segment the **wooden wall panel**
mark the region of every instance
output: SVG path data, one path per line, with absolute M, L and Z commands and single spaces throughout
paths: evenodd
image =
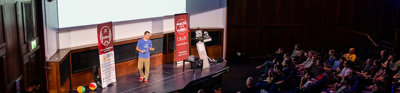
M 168 52 L 164 53 L 163 59 L 164 61 L 163 62 L 164 64 L 173 63 L 175 62 L 175 51 L 171 51 L 173 52 Z
M 4 13 L 3 12 L 2 5 L 0 5 L 0 44 L 3 44 L 5 41 L 5 31 L 3 25 L 3 21 L 4 23 L 3 19 L 3 15 Z
M 60 76 L 58 71 L 57 71 L 59 64 L 55 62 L 48 62 L 47 65 L 47 67 L 51 67 L 51 69 L 49 69 L 48 68 L 47 73 L 48 78 L 47 76 L 48 83 L 47 81 L 48 85 L 48 92 L 51 93 L 59 93 L 59 90 L 57 89 L 61 88 L 59 86 L 60 82 L 59 79 L 60 81 L 59 76 Z
M 6 64 L 7 70 L 6 77 L 7 75 L 7 84 L 12 83 L 20 74 L 21 76 L 21 60 L 19 51 L 18 38 L 18 24 L 16 8 L 16 4 L 15 3 L 13 4 L 4 5 L 3 8 L 2 7 L 4 13 L 3 18 L 5 23 L 4 24 L 4 28 L 6 32 L 7 50 L 5 51 L 9 51 L 5 54 L 7 55 L 6 61 L 7 60 Z
M 5 74 L 7 70 L 4 68 L 6 68 L 5 65 L 6 60 L 4 59 L 6 58 L 4 53 L 2 53 L 0 57 L 0 91 L 5 91 L 6 86 L 5 82 L 6 80 L 4 76 L 4 74 Z M 3 50 L 2 48 L 1 50 Z
M 37 92 L 45 92 L 47 89 L 47 85 L 43 82 L 47 81 L 45 77 L 44 63 L 43 59 L 44 55 L 40 47 L 44 47 L 43 43 L 37 42 L 38 43 L 36 48 L 31 50 L 28 49 L 29 44 L 25 37 L 26 33 L 30 40 L 37 39 L 41 39 L 40 36 L 43 37 L 43 34 L 36 34 L 38 30 L 36 26 L 36 18 L 41 18 L 37 16 L 35 10 L 41 10 L 42 5 L 36 6 L 36 0 L 2 0 L 0 3 L 0 51 L 1 55 L 5 54 L 2 63 L 2 71 L 5 71 L 0 76 L 2 80 L 1 84 L 3 88 L 0 88 L 0 92 L 11 93 L 17 92 L 17 89 L 20 88 L 23 92 L 27 86 L 28 87 L 29 83 L 33 81 L 41 82 L 41 87 L 44 91 L 40 90 Z M 19 81 L 19 84 L 15 83 Z
M 75 73 L 71 75 L 71 88 L 74 89 L 75 89 L 79 86 L 84 86 L 88 85 L 92 82 L 94 82 L 94 80 L 92 70 L 86 70 L 84 71 L 80 71 L 82 72 Z
M 7 63 L 5 55 L 6 50 L 5 35 L 5 31 L 3 25 L 3 13 L 4 15 L 2 5 L 0 5 L 0 71 L 1 69 L 0 74 L 0 91 L 5 91 L 5 85 L 6 87 L 5 83 L 6 79 L 5 81 L 5 76 L 4 76 L 7 70 L 4 68 L 6 68 L 5 65 L 6 61 Z
M 277 0 L 278 4 L 277 11 L 279 11 L 278 14 L 279 12 L 278 17 L 279 15 L 279 22 L 278 20 L 277 24 L 291 24 L 293 19 L 292 15 L 293 17 L 294 8 L 293 8 L 294 6 L 293 1 L 295 0 Z
M 343 48 L 345 45 L 349 47 L 357 44 L 364 45 L 370 45 L 372 44 L 364 34 L 356 33 L 354 32 L 359 32 L 369 34 L 375 42 L 383 40 L 391 42 L 394 36 L 393 33 L 397 27 L 394 26 L 400 24 L 399 16 L 400 4 L 395 0 L 282 0 L 227 0 L 227 56 L 232 55 L 239 50 L 255 56 L 260 56 L 265 54 L 263 53 L 258 53 L 257 50 L 267 51 L 271 53 L 279 47 L 287 47 L 287 50 L 292 50 L 295 43 L 303 44 L 305 48 L 325 47 L 334 48 Z M 362 40 L 358 42 L 348 41 L 348 39 Z M 340 43 L 336 45 L 333 45 L 326 42 Z
M 223 49 L 221 45 L 216 45 L 212 46 L 207 46 L 207 53 L 209 57 L 216 60 L 216 59 L 224 57 L 223 56 Z M 195 56 L 198 57 L 199 57 L 198 52 L 196 47 L 190 47 L 190 54 Z
M 154 67 L 159 66 L 163 64 L 163 54 L 161 53 L 153 55 L 152 54 L 150 61 L 151 59 L 151 64 L 150 62 L 151 67 Z
M 66 82 L 62 85 L 61 85 L 58 93 L 67 93 L 71 91 L 72 90 L 71 87 L 71 82 Z M 70 78 L 67 78 L 66 81 L 71 81 Z
M 232 27 L 227 34 L 227 54 L 225 55 L 229 56 L 228 55 L 232 56 L 237 52 L 247 52 L 250 50 L 247 50 L 252 48 L 249 48 L 254 46 L 250 46 L 246 44 L 249 44 L 245 42 L 253 42 L 257 40 L 248 41 L 245 41 L 246 38 L 257 37 L 259 37 L 259 34 L 247 35 L 245 34 L 252 34 L 246 32 L 255 32 L 259 30 L 257 28 L 247 27 L 238 27 L 236 28 Z M 254 47 L 256 47 L 255 45 Z M 248 37 L 249 36 L 251 37 Z
M 136 59 L 132 59 L 134 60 L 130 60 L 125 62 L 119 63 L 115 65 L 116 67 L 116 71 L 117 77 L 118 77 L 130 74 L 138 71 L 137 66 L 138 68 L 137 64 L 138 66 L 138 60 Z M 152 62 L 154 61 L 152 60 L 151 60 Z
M 78 87 L 78 86 L 82 86 L 90 84 L 92 82 L 94 82 L 92 70 L 87 70 L 72 74 L 71 79 L 71 88 L 74 89 Z M 122 63 L 115 64 L 116 68 L 116 74 L 117 78 L 123 76 L 137 72 L 138 72 L 137 66 L 138 67 L 137 63 L 137 59 L 133 59 L 125 62 L 120 62 Z M 152 54 L 150 61 L 151 59 L 151 66 L 150 68 L 162 65 L 163 63 L 163 57 L 162 59 L 163 54 L 161 53 L 153 55 Z
M 294 10 L 292 14 L 294 15 L 292 15 L 293 17 L 293 24 L 302 24 L 306 23 L 307 12 L 309 11 L 306 10 L 308 3 L 307 4 L 305 0 L 304 0 L 295 0 L 294 3 L 294 5 L 292 10 Z
M 246 8 L 246 11 L 243 13 L 245 13 L 247 18 L 246 19 L 244 22 L 248 24 L 259 24 L 258 21 L 259 23 L 258 19 L 260 15 L 261 17 L 260 12 L 257 12 L 262 8 L 258 8 L 260 7 L 256 5 L 260 3 L 258 2 L 261 0 L 251 0 L 246 3 L 247 4 L 245 8 Z M 241 17 L 240 19 L 242 19 Z
M 71 89 L 71 80 L 70 75 L 72 74 L 71 71 L 72 71 L 70 68 L 71 65 L 70 60 L 70 54 L 69 50 L 60 50 L 47 61 L 49 62 L 46 62 L 46 67 L 49 69 L 46 69 L 47 75 L 46 73 L 47 80 L 46 82 L 48 86 L 47 91 L 50 93 L 65 93 L 70 91 Z M 68 68 L 64 67 L 67 66 Z M 68 71 L 65 70 L 70 70 Z
M 136 59 L 132 59 L 134 60 L 131 60 L 124 62 L 116 64 L 116 71 L 117 77 L 123 76 L 134 73 L 134 72 L 138 72 L 138 68 L 137 70 L 138 64 L 138 60 Z M 159 66 L 163 64 L 163 57 L 162 59 L 163 54 L 161 53 L 153 55 L 152 55 L 150 60 L 151 62 L 150 61 L 150 66 L 153 67 Z
M 336 17 L 337 15 L 337 11 L 339 11 L 338 7 L 337 9 L 336 7 L 341 4 L 337 3 L 339 2 L 335 0 L 325 0 L 325 7 L 323 17 L 324 15 L 324 20 L 323 18 L 324 23 L 331 24 L 337 24 L 338 22 L 336 18 L 338 17 Z

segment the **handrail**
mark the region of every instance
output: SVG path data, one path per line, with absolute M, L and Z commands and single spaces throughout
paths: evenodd
M 355 33 L 362 35 L 367 36 L 367 37 L 374 45 L 374 46 L 378 47 L 379 45 L 373 40 L 369 34 L 357 31 L 351 30 L 349 31 Z

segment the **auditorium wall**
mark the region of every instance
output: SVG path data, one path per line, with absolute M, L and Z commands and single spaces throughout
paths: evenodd
M 66 28 L 62 28 L 54 27 L 51 31 L 47 31 L 51 34 L 46 34 L 48 41 L 46 45 L 47 48 L 46 53 L 46 57 L 47 59 L 53 55 L 57 50 L 62 49 L 82 47 L 89 46 L 94 46 L 97 44 L 96 29 L 97 29 L 96 25 L 89 25 L 87 26 L 82 26 Z M 187 11 L 190 16 L 190 28 L 193 29 L 201 28 L 202 29 L 218 29 L 225 28 L 225 18 L 226 13 L 225 8 L 226 4 L 226 0 L 203 0 L 199 1 L 193 0 L 187 0 Z M 168 15 L 162 17 L 142 19 L 136 20 L 132 20 L 120 22 L 114 22 L 114 36 L 115 41 L 121 41 L 128 40 L 134 38 L 140 38 L 143 34 L 143 32 L 147 30 L 153 33 L 169 33 L 174 31 L 174 15 Z M 58 15 L 53 12 L 49 10 L 58 11 L 49 8 L 46 13 L 48 17 Z M 46 18 L 50 21 L 55 21 L 55 19 Z M 53 6 L 48 4 L 46 7 Z M 51 25 L 48 21 L 47 25 Z M 56 0 L 50 3 L 56 2 Z M 57 41 L 51 41 L 55 39 Z

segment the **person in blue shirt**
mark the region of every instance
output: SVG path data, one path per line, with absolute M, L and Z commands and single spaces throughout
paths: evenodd
M 140 77 L 138 81 L 140 82 L 144 80 L 144 83 L 148 83 L 149 72 L 150 68 L 150 51 L 154 51 L 154 48 L 152 47 L 152 43 L 150 39 L 150 33 L 149 31 L 145 31 L 144 36 L 143 38 L 139 40 L 137 44 L 136 49 L 139 53 L 138 62 L 138 68 L 140 75 Z M 143 66 L 145 66 L 145 71 L 143 74 Z

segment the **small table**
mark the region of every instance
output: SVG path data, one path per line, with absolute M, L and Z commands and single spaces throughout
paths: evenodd
M 184 60 L 183 61 L 183 73 L 185 70 L 185 62 L 190 62 L 191 66 L 191 68 L 194 67 L 193 69 L 194 69 L 195 72 L 196 67 L 192 65 L 197 65 L 194 63 L 201 63 L 204 61 L 201 59 L 193 61 L 187 60 L 188 59 Z M 202 65 L 201 64 L 201 66 L 202 66 Z M 201 69 L 202 69 L 202 68 L 201 67 Z

